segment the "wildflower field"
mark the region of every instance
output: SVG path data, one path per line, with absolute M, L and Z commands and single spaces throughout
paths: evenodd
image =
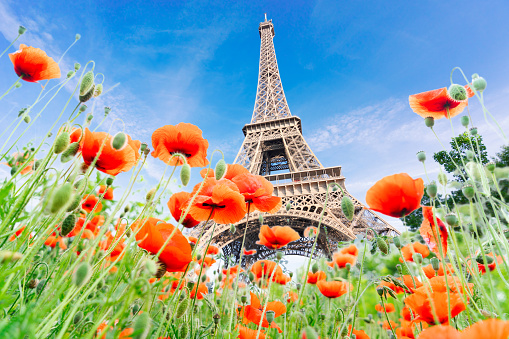
M 380 235 L 370 228 L 353 241 L 341 243 L 331 258 L 306 258 L 305 264 L 294 272 L 285 268 L 284 246 L 303 237 L 314 239 L 313 252 L 321 228 L 309 227 L 302 235 L 286 225 L 268 227 L 262 219 L 282 208 L 281 198 L 274 195 L 274 186 L 262 176 L 254 175 L 240 165 L 226 163 L 219 152 L 210 150 L 206 131 L 186 122 L 154 129 L 151 140 L 132 140 L 127 129 L 112 135 L 112 127 L 103 123 L 111 109 L 90 110 L 91 103 L 109 89 L 103 88 L 104 76 L 95 72 L 95 63 L 75 64 L 73 69 L 60 69 L 63 56 L 52 56 L 37 47 L 17 43 L 26 30 L 20 26 L 18 38 L 9 46 L 1 46 L 0 63 L 13 63 L 13 80 L 0 79 L 0 102 L 15 91 L 22 91 L 28 86 L 40 87 L 39 96 L 1 128 L 0 163 L 10 168 L 10 176 L 0 183 L 0 338 L 241 338 L 245 339 L 280 338 L 416 338 L 509 339 L 509 231 L 509 164 L 504 152 L 490 163 L 474 122 L 487 120 L 505 142 L 507 137 L 483 102 L 487 81 L 477 74 L 467 77 L 460 68 L 452 69 L 449 86 L 409 96 L 409 105 L 434 135 L 434 124 L 451 124 L 452 152 L 445 148 L 433 157 L 444 167 L 436 182 L 399 173 L 382 178 L 366 191 L 366 209 L 402 219 L 407 228 L 398 237 Z M 215 225 L 231 225 L 231 232 L 238 232 L 234 225 L 254 211 L 259 212 L 259 244 L 274 251 L 273 260 L 259 260 L 249 267 L 234 266 L 210 238 L 189 236 L 190 230 L 203 222 Z M 19 139 L 30 134 L 54 98 L 69 96 L 54 125 L 59 132 L 46 134 L 38 144 L 20 144 Z M 156 159 L 167 166 L 159 183 L 151 188 L 138 178 L 148 158 Z M 344 196 L 341 206 L 346 219 L 353 219 L 353 201 Z M 177 179 L 183 189 L 163 199 L 173 179 Z M 242 242 L 241 257 L 256 255 L 256 249 L 246 248 Z M 427 154 L 422 150 L 416 154 L 426 172 Z M 480 102 L 480 111 L 467 110 L 472 99 Z M 199 183 L 188 188 L 192 173 L 201 176 Z M 464 129 L 456 132 L 451 122 L 459 120 Z M 329 192 L 343 189 L 337 184 L 329 185 Z M 128 184 L 116 186 L 120 176 Z M 71 87 L 71 95 L 60 90 Z

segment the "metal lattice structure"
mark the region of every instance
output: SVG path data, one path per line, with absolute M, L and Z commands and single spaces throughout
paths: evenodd
M 286 254 L 310 256 L 313 239 L 304 237 L 304 231 L 308 226 L 321 227 L 314 257 L 326 256 L 330 258 L 340 242 L 354 239 L 356 234 L 365 233 L 368 228 L 372 228 L 380 234 L 400 234 L 396 229 L 367 209 L 346 190 L 345 179 L 341 174 L 341 166 L 324 168 L 303 137 L 300 118 L 291 115 L 283 89 L 277 63 L 273 41 L 274 29 L 272 21 L 266 19 L 259 26 L 261 42 L 258 87 L 251 123 L 244 126 L 243 130 L 245 139 L 234 162 L 242 165 L 254 174 L 262 175 L 274 185 L 274 195 L 282 198 L 282 208 L 275 214 L 264 214 L 264 224 L 271 226 L 290 226 L 303 237 L 298 241 L 290 243 L 284 250 Z M 211 225 L 200 225 L 192 231 L 195 236 L 204 231 L 203 238 L 208 240 L 212 235 L 214 244 L 222 249 L 224 254 L 238 262 L 240 255 L 242 240 L 247 221 L 247 216 L 236 224 L 236 231 L 233 235 L 230 231 L 230 225 L 216 225 L 213 235 Z M 258 212 L 251 213 L 245 240 L 245 248 L 258 250 L 255 256 L 243 257 L 242 265 L 247 266 L 257 260 L 273 257 L 276 252 L 256 244 L 260 227 L 258 219 Z M 327 194 L 327 186 L 332 183 L 338 183 L 355 204 L 354 218 L 350 222 L 343 214 L 340 206 L 343 195 L 342 191 L 329 192 L 326 210 L 323 211 Z M 285 206 L 289 203 L 293 207 L 287 211 Z

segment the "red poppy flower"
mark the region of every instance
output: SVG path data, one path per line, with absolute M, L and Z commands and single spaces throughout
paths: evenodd
M 345 268 L 347 264 L 354 265 L 355 265 L 357 258 L 358 257 L 353 255 L 345 253 L 337 252 L 333 254 L 333 257 L 332 262 L 328 262 L 327 265 L 331 267 L 337 266 L 339 268 Z
M 236 184 L 239 189 L 240 193 L 244 196 L 246 204 L 252 207 L 253 210 L 257 210 L 262 212 L 275 213 L 281 208 L 281 198 L 272 195 L 273 193 L 273 185 L 268 180 L 261 176 L 249 173 L 245 173 L 236 176 L 231 180 Z
M 22 79 L 28 82 L 37 82 L 41 80 L 47 80 L 61 77 L 60 69 L 57 63 L 43 51 L 41 49 L 21 44 L 19 50 L 9 55 L 10 59 L 14 66 L 14 70 L 18 76 L 22 76 Z
M 234 183 L 227 179 L 222 179 L 217 181 L 213 178 L 207 178 L 203 188 L 199 191 L 199 195 L 195 199 L 190 209 L 190 213 L 193 218 L 200 221 L 205 221 L 209 218 L 219 224 L 224 224 L 235 223 L 241 220 L 244 216 L 246 212 L 246 205 L 243 197 L 239 192 L 237 187 Z M 196 187 L 192 194 L 200 188 Z
M 485 274 L 488 270 L 491 271 L 495 270 L 497 265 L 503 263 L 502 257 L 493 253 L 489 253 L 485 254 L 487 263 L 484 262 L 484 258 L 480 252 L 475 259 L 471 259 L 467 260 L 468 267 L 477 267 L 481 274 Z M 472 270 L 468 270 L 473 274 L 474 274 Z
M 339 251 L 339 253 L 344 254 L 349 254 L 357 257 L 358 255 L 359 250 L 358 249 L 354 244 L 352 244 L 347 247 L 343 248 Z
M 259 237 L 259 241 L 255 243 L 263 245 L 271 249 L 278 249 L 285 246 L 289 243 L 300 239 L 300 235 L 289 226 L 275 226 L 271 228 L 267 225 L 262 225 L 260 229 Z
M 437 273 L 433 268 L 431 264 L 430 264 L 426 266 L 422 267 L 422 269 L 426 276 L 430 279 L 436 276 L 444 276 L 445 272 L 444 271 L 444 267 L 442 263 L 440 263 L 439 269 Z M 447 262 L 446 267 L 447 275 L 451 275 L 454 271 L 454 267 L 452 264 L 448 263 Z
M 92 194 L 84 196 L 84 198 L 82 202 L 82 209 L 86 211 L 88 213 L 99 213 L 102 209 L 102 204 L 99 200 L 99 198 Z
M 444 257 L 447 253 L 447 240 L 448 234 L 447 229 L 445 225 L 438 217 L 434 216 L 432 211 L 432 207 L 427 206 L 423 206 L 422 209 L 423 217 L 423 221 L 420 228 L 420 233 L 426 243 L 431 251 L 436 254 L 438 258 L 442 258 L 440 251 L 440 246 L 437 244 L 441 243 L 442 249 Z
M 243 323 L 248 325 L 251 321 L 254 324 L 258 326 L 262 318 L 263 309 L 265 308 L 265 305 L 261 305 L 259 300 L 257 296 L 252 292 L 250 292 L 251 301 L 250 305 L 245 306 L 240 308 L 239 315 L 243 317 Z M 286 313 L 286 306 L 282 302 L 278 301 L 275 301 L 266 303 L 266 308 L 265 315 L 267 311 L 274 311 L 274 318 L 276 318 L 285 313 Z M 264 315 L 261 327 L 269 328 L 269 323 Z M 270 325 L 271 328 L 276 328 L 280 334 L 282 331 L 277 324 L 273 321 Z
M 153 254 L 157 254 L 171 234 L 175 231 L 172 237 L 158 258 L 166 264 L 167 272 L 183 272 L 191 261 L 191 247 L 186 239 L 179 230 L 172 225 L 155 218 L 150 218 L 143 220 L 139 220 L 132 225 L 132 229 L 136 234 L 136 240 L 139 241 L 138 246 Z
M 9 241 L 13 241 L 18 237 L 19 237 L 26 227 L 27 226 L 23 226 L 21 227 L 17 230 L 16 230 L 14 234 L 13 234 L 9 237 Z M 31 236 L 30 237 L 31 239 Z
M 228 275 L 233 276 L 231 275 L 236 275 L 236 274 L 244 272 L 244 270 L 238 265 L 236 265 L 227 269 L 222 269 L 222 271 L 225 276 Z
M 444 117 L 448 118 L 448 116 L 453 117 L 461 113 L 468 104 L 468 99 L 461 101 L 455 100 L 449 96 L 447 87 L 442 88 L 409 96 L 409 100 L 410 106 L 414 112 L 424 118 L 428 117 L 432 117 L 435 119 L 439 119 Z M 466 84 L 467 96 L 470 97 L 474 94 Z
M 390 313 L 395 312 L 395 307 L 393 304 L 389 303 L 384 303 L 385 307 L 385 311 L 386 313 Z M 376 311 L 384 313 L 384 309 L 382 305 L 380 304 L 376 304 L 375 307 Z
M 67 246 L 62 236 L 56 236 L 56 233 L 54 233 L 46 239 L 44 244 L 50 247 L 55 248 L 58 243 L 59 247 L 63 250 L 67 250 Z
M 288 291 L 287 303 L 293 302 L 297 301 L 299 296 L 298 293 L 297 293 L 293 291 Z
M 423 321 L 431 325 L 435 324 L 434 314 L 436 314 L 438 323 L 443 324 L 447 324 L 450 320 L 448 310 L 448 297 L 450 302 L 451 315 L 453 318 L 466 309 L 466 306 L 463 301 L 460 293 L 456 293 L 450 292 L 448 296 L 447 292 L 441 292 L 433 291 L 429 296 L 424 286 L 415 290 L 415 293 L 409 296 L 404 299 L 405 304 L 416 314 L 417 314 L 416 321 Z
M 167 204 L 174 219 L 178 222 L 180 221 L 181 217 L 185 211 L 187 204 L 187 202 L 191 199 L 192 195 L 187 192 L 180 192 L 172 195 L 169 200 Z M 193 228 L 201 222 L 196 220 L 188 213 L 182 222 L 182 225 L 187 228 Z
M 286 285 L 287 283 L 291 281 L 291 278 L 288 276 L 282 273 L 280 274 L 275 275 L 273 281 L 278 284 L 282 285 Z
M 204 298 L 204 296 L 208 294 L 208 288 L 205 283 L 200 283 L 191 290 L 190 294 L 190 298 L 193 299 L 194 299 L 197 294 L 197 299 L 200 300 Z
M 241 325 L 237 325 L 235 328 L 239 331 L 238 339 L 256 339 L 258 335 L 259 339 L 265 339 L 266 337 L 264 332 L 262 331 L 258 334 L 258 330 L 252 329 L 249 328 Z
M 97 235 L 99 231 L 99 227 L 98 223 L 102 220 L 98 218 L 96 219 L 95 217 L 85 225 L 85 218 L 79 218 L 76 223 L 74 229 L 66 236 L 71 237 L 76 236 L 80 234 L 81 233 L 81 238 L 86 239 L 94 239 L 96 235 Z M 80 232 L 83 230 L 83 233 Z M 83 229 L 84 227 L 85 229 L 84 231 Z
M 393 329 L 397 327 L 397 325 L 394 321 L 390 320 L 389 319 L 389 323 L 386 319 L 382 324 L 382 328 L 388 331 L 392 330 L 391 329 L 391 325 Z
M 309 226 L 308 228 L 307 226 L 303 233 L 304 237 L 313 237 L 318 234 L 318 230 L 317 228 L 313 226 Z
M 255 276 L 258 279 L 262 278 L 267 279 L 273 276 L 274 278 L 279 275 L 283 273 L 281 268 L 276 262 L 268 260 L 259 260 L 253 264 L 250 270 Z
M 250 250 L 244 249 L 244 255 L 252 255 L 256 254 L 257 251 L 254 249 Z
M 108 200 L 113 200 L 113 189 L 112 187 L 108 187 L 104 185 L 100 185 L 98 193 L 98 195 L 102 195 L 104 193 L 103 199 Z M 105 192 L 106 190 L 106 194 Z
M 141 142 L 137 140 L 132 140 L 130 136 L 126 135 L 128 140 L 127 145 L 120 150 L 117 150 L 112 147 L 112 140 L 113 136 L 104 132 L 92 132 L 86 127 L 83 139 L 82 153 L 83 159 L 86 165 L 91 165 L 101 149 L 101 151 L 95 164 L 96 169 L 104 173 L 115 176 L 122 172 L 127 172 L 133 167 L 140 156 L 139 151 L 141 144 Z
M 361 330 L 357 330 L 353 329 L 352 331 L 352 325 L 349 325 L 348 330 L 348 332 L 350 335 L 353 334 L 356 336 L 356 339 L 370 339 L 370 338 L 366 333 L 365 331 Z
M 406 305 L 401 311 L 401 315 L 402 315 L 404 320 L 408 321 L 412 321 L 415 316 L 411 310 Z
M 222 178 L 231 180 L 238 175 L 246 173 L 250 173 L 249 172 L 246 168 L 241 165 L 237 164 L 228 164 L 227 166 L 227 170 Z M 214 169 L 210 168 L 205 168 L 200 171 L 201 178 L 205 178 L 205 176 L 210 177 L 215 177 L 215 174 Z
M 208 247 L 206 255 L 215 255 L 219 254 L 220 251 L 219 248 L 213 245 L 209 245 L 209 247 Z
M 132 339 L 131 335 L 134 333 L 134 328 L 126 328 L 120 333 L 118 339 Z
M 430 252 L 427 246 L 422 244 L 418 242 L 414 242 L 413 244 L 408 244 L 402 247 L 401 250 L 403 258 L 399 258 L 400 262 L 403 262 L 403 259 L 406 261 L 413 262 L 413 254 L 416 253 L 420 253 L 424 259 L 425 258 L 430 254 Z
M 209 256 L 205 256 L 203 259 L 197 260 L 197 265 L 201 267 L 203 261 L 203 266 L 205 269 L 208 268 L 213 265 L 216 261 L 216 260 Z
M 197 244 L 198 243 L 198 239 L 196 237 L 190 236 L 188 238 L 189 242 L 193 244 Z
M 152 135 L 152 143 L 154 150 L 151 154 L 155 157 L 172 166 L 179 165 L 183 165 L 184 161 L 179 157 L 172 157 L 173 154 L 178 153 L 186 157 L 189 166 L 194 167 L 203 167 L 208 165 L 207 155 L 208 141 L 202 137 L 202 132 L 197 126 L 187 123 L 180 123 L 174 126 L 169 124 L 156 130 Z
M 307 277 L 307 283 L 315 285 L 318 281 L 322 280 L 325 280 L 326 278 L 326 273 L 322 271 L 317 271 L 316 273 L 308 272 Z
M 332 281 L 328 282 L 324 280 L 321 280 L 316 283 L 316 285 L 322 294 L 323 295 L 328 298 L 337 298 L 345 294 L 349 291 L 353 290 L 353 285 L 347 282 L 339 281 Z
M 422 197 L 424 193 L 424 183 L 421 178 L 413 179 L 406 173 L 402 173 L 384 177 L 373 185 L 367 192 L 366 197 L 366 201 L 372 210 L 394 217 L 399 218 L 408 215 L 420 206 Z

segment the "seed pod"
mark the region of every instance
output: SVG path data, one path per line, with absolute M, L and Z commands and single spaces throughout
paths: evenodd
M 376 290 L 379 296 L 383 296 L 384 292 L 384 289 L 379 287 L 377 288 L 376 289 Z
M 433 180 L 431 183 L 427 185 L 426 190 L 426 191 L 430 198 L 435 198 L 437 194 L 437 190 L 438 191 L 436 183 Z
M 71 160 L 77 153 L 79 149 L 79 145 L 80 146 L 78 142 L 72 142 L 62 154 L 60 159 L 62 163 L 65 163 Z
M 178 305 L 176 312 L 176 316 L 177 318 L 181 318 L 186 312 L 189 305 L 189 299 L 186 297 L 184 297 L 184 298 Z
M 113 183 L 115 178 L 110 176 L 110 178 L 109 176 L 106 180 L 106 184 L 109 188 Z
M 475 195 L 475 191 L 472 185 L 466 185 L 462 188 L 462 192 L 467 199 L 471 200 L 474 196 Z
M 289 201 L 286 205 L 286 211 L 289 211 L 291 208 L 291 204 Z
M 246 295 L 242 295 L 241 298 L 241 302 L 242 304 L 246 304 L 247 302 L 247 297 Z
M 95 86 L 95 90 L 93 96 L 93 97 L 97 97 L 101 95 L 103 91 L 103 85 L 101 84 L 99 84 Z
M 62 236 L 66 236 L 75 228 L 76 224 L 76 215 L 74 214 L 69 214 L 64 220 L 61 227 L 61 234 Z
M 450 97 L 454 100 L 459 101 L 463 101 L 468 99 L 467 91 L 466 90 L 463 86 L 456 84 L 452 84 L 448 89 L 448 93 Z
M 493 162 L 488 162 L 490 163 L 486 164 L 486 168 L 489 172 L 493 173 L 496 167 L 496 164 Z
M 75 73 L 75 71 L 68 71 L 67 75 L 66 73 L 66 78 L 71 78 Z
M 79 287 L 88 282 L 88 281 L 90 277 L 90 265 L 86 262 L 81 262 L 83 263 L 79 264 L 73 277 L 73 281 L 76 286 Z
M 26 32 L 26 28 L 24 26 L 20 25 L 18 28 L 18 34 L 21 35 L 25 33 Z
M 190 180 L 191 172 L 191 168 L 189 164 L 185 163 L 182 167 L 180 173 L 180 177 L 181 181 L 184 186 L 187 186 Z
M 266 318 L 269 324 L 271 324 L 273 321 L 275 316 L 275 312 L 270 310 L 269 310 L 267 311 L 266 312 Z
M 81 65 L 79 63 L 75 63 L 74 66 L 75 71 L 78 71 L 81 67 Z
M 348 220 L 351 221 L 353 220 L 354 214 L 354 205 L 352 201 L 349 197 L 345 196 L 344 196 L 341 201 L 341 206 L 343 213 Z
M 484 91 L 487 86 L 487 83 L 485 79 L 481 77 L 478 76 L 477 78 L 473 79 L 472 84 L 472 85 L 476 91 L 480 92 Z
M 25 115 L 24 120 L 24 122 L 28 124 L 29 123 L 31 122 L 31 117 L 29 115 Z
M 472 127 L 471 129 L 470 127 L 470 134 L 473 135 L 477 135 L 478 131 L 476 127 Z
M 106 106 L 104 109 L 105 118 L 111 111 L 111 108 Z M 146 144 L 145 145 L 146 147 Z
M 402 247 L 401 241 L 400 237 L 394 237 L 393 240 L 393 242 L 396 247 L 396 248 L 401 249 Z
M 126 134 L 122 132 L 117 132 L 119 133 L 116 133 L 112 140 L 111 145 L 114 149 L 119 150 L 121 150 L 126 147 L 128 140 Z
M 74 197 L 72 200 L 69 205 L 68 205 L 66 210 L 67 212 L 71 212 L 75 210 L 81 205 L 82 197 L 81 195 L 77 194 L 76 193 Z
M 318 272 L 319 268 L 318 264 L 315 262 L 314 264 L 313 262 L 312 269 L 312 273 L 314 274 Z
M 64 131 L 63 131 L 56 137 L 55 141 L 53 151 L 55 154 L 59 154 L 65 151 L 68 147 L 70 143 L 70 136 L 68 132 Z
M 142 152 L 144 152 L 148 145 L 145 143 L 141 143 L 140 150 Z M 105 109 L 106 111 L 106 108 Z
M 56 189 L 52 196 L 51 200 L 49 204 L 49 209 L 50 213 L 54 214 L 67 207 L 74 198 L 73 195 L 73 188 L 71 184 L 67 182 L 63 184 L 63 185 Z
M 426 117 L 424 120 L 426 126 L 430 128 L 432 128 L 434 125 L 434 118 L 432 117 Z
M 387 255 L 389 252 L 389 248 L 387 244 L 383 238 L 379 237 L 377 237 L 376 242 L 377 240 L 377 245 L 379 249 L 383 254 Z
M 224 159 L 220 159 L 217 163 L 215 167 L 215 176 L 216 180 L 220 180 L 225 174 L 227 170 L 227 165 Z
M 440 263 L 439 259 L 435 257 L 430 260 L 431 262 L 432 268 L 436 271 L 434 272 L 438 272 L 440 268 Z
M 452 227 L 454 227 L 458 226 L 458 219 L 456 215 L 452 213 L 450 213 L 446 215 L 445 218 L 446 223 Z
M 424 151 L 421 151 L 417 152 L 416 156 L 418 160 L 419 161 L 423 163 L 424 163 L 426 159 L 426 155 Z
M 233 234 L 236 232 L 236 228 L 234 224 L 231 224 L 230 227 L 230 233 Z
M 220 319 L 220 315 L 216 313 L 215 315 L 214 313 L 213 320 L 216 325 L 219 323 Z
M 134 325 L 133 339 L 143 339 L 147 338 L 151 328 L 151 320 L 149 314 L 149 312 L 143 312 L 137 316 Z
M 277 260 L 281 260 L 283 258 L 284 254 L 282 251 L 278 251 L 277 250 L 276 255 Z
M 73 322 L 75 325 L 79 323 L 83 318 L 84 315 L 82 311 L 78 311 L 74 316 L 73 318 Z
M 462 116 L 460 120 L 462 125 L 462 126 L 467 127 L 469 124 L 469 117 L 465 115 L 463 116 Z
M 418 264 L 422 264 L 423 260 L 422 254 L 418 253 L 414 253 L 412 256 L 413 261 Z
M 147 192 L 146 197 L 146 201 L 149 202 L 153 200 L 151 199 L 153 199 L 156 192 L 156 187 L 153 188 Z
M 94 85 L 94 75 L 93 71 L 88 71 L 83 77 L 80 86 L 80 96 L 83 96 L 90 92 Z

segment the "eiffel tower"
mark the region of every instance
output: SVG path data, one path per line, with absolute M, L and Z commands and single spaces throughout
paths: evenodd
M 274 24 L 265 16 L 265 21 L 260 23 L 259 32 L 261 40 L 258 87 L 251 123 L 244 125 L 243 130 L 245 137 L 234 163 L 242 165 L 252 173 L 263 176 L 274 185 L 274 194 L 282 199 L 282 208 L 275 214 L 263 214 L 263 223 L 271 226 L 290 226 L 300 234 L 302 238 L 289 244 L 284 250 L 285 254 L 292 255 L 310 256 L 314 239 L 304 237 L 303 231 L 309 226 L 318 227 L 326 197 L 327 186 L 332 183 L 338 183 L 352 200 L 355 207 L 353 220 L 349 221 L 342 212 L 340 205 L 343 194 L 340 189 L 334 192 L 330 190 L 326 209 L 323 214 L 320 232 L 314 257 L 326 256 L 330 258 L 340 242 L 354 239 L 356 234 L 365 233 L 368 228 L 372 228 L 379 234 L 400 234 L 396 229 L 364 207 L 361 203 L 349 194 L 345 187 L 345 179 L 341 173 L 341 166 L 324 167 L 306 142 L 302 134 L 301 119 L 291 114 L 283 89 L 273 42 L 274 32 Z M 213 235 L 211 225 L 200 225 L 193 230 L 193 235 L 197 236 L 204 226 L 203 240 L 213 237 L 212 242 L 222 249 L 224 254 L 238 264 L 240 255 L 242 240 L 248 216 L 236 224 L 236 232 L 232 235 L 229 225 L 217 225 Z M 242 266 L 246 267 L 257 260 L 269 258 L 275 256 L 275 251 L 256 244 L 260 227 L 258 212 L 250 213 L 245 243 L 245 249 L 257 249 L 256 255 L 243 257 Z M 287 212 L 286 208 L 288 202 L 292 206 Z

